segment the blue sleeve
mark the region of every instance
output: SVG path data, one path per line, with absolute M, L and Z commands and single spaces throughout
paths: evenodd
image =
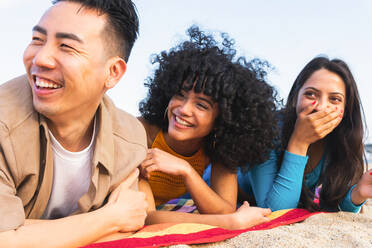
M 356 185 L 353 185 L 348 192 L 341 203 L 340 202 L 339 209 L 342 211 L 352 212 L 356 213 L 359 212 L 361 207 L 365 202 L 364 202 L 360 205 L 356 205 L 352 202 L 351 197 L 351 193 L 353 189 Z
M 238 183 L 241 190 L 248 194 L 253 192 L 257 205 L 261 207 L 266 207 L 265 202 L 266 197 L 272 186 L 275 177 L 277 173 L 277 165 L 276 167 L 277 156 L 275 152 L 271 150 L 268 160 L 263 163 L 259 165 L 255 166 L 244 174 L 239 170 L 238 173 Z
M 246 174 L 246 180 L 250 181 L 257 204 L 260 207 L 267 207 L 274 211 L 282 209 L 296 208 L 298 204 L 301 192 L 304 171 L 308 158 L 285 151 L 281 168 L 277 174 L 277 156 L 273 151 L 270 155 L 270 158 L 264 163 L 255 167 Z

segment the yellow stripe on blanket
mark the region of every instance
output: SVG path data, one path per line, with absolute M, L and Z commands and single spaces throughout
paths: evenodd
M 157 236 L 161 236 L 171 234 L 185 234 L 194 233 L 211 229 L 217 227 L 215 226 L 207 225 L 203 224 L 191 223 L 181 223 L 177 224 L 171 223 L 165 223 L 163 224 L 159 224 L 148 226 L 136 233 L 130 236 L 130 238 L 147 238 Z M 285 209 L 283 210 L 279 210 L 271 213 L 268 217 L 271 221 L 283 215 L 292 210 L 293 209 Z
M 161 236 L 169 234 L 188 234 L 208 230 L 216 227 L 204 224 L 188 223 L 173 224 L 175 223 L 171 224 L 165 225 L 165 228 L 160 228 L 163 230 L 155 231 L 153 230 L 155 229 L 148 230 L 145 228 L 142 230 L 130 236 L 129 238 L 145 238 L 157 236 Z M 159 225 L 155 225 L 159 227 L 161 226 Z
M 285 209 L 281 210 L 278 210 L 273 212 L 268 216 L 267 217 L 271 220 L 273 220 L 283 215 L 292 210 L 293 209 Z

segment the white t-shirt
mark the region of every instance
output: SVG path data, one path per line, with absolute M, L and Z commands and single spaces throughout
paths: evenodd
M 70 215 L 78 209 L 78 200 L 88 191 L 91 179 L 92 169 L 91 165 L 96 136 L 96 121 L 94 121 L 94 125 L 92 139 L 88 147 L 81 151 L 77 152 L 71 152 L 63 148 L 50 131 L 49 132 L 51 140 L 53 155 L 53 161 L 54 167 L 52 191 L 46 210 L 43 214 L 42 219 L 55 219 L 65 217 Z

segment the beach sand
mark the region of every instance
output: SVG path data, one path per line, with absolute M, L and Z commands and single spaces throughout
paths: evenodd
M 353 247 L 364 248 L 372 248 L 372 199 L 368 199 L 359 213 L 340 212 L 336 213 L 323 213 L 311 216 L 302 222 L 296 223 L 290 225 L 280 226 L 272 229 L 259 231 L 252 231 L 241 234 L 233 238 L 224 241 L 206 244 L 194 245 L 180 245 L 170 246 L 173 248 L 182 248 L 186 247 L 205 248 L 230 247 L 238 248 L 243 247 L 268 248 L 280 247 L 303 248 L 313 247 L 326 248 L 349 248 Z M 369 164 L 369 169 L 372 169 L 372 164 Z
M 182 248 L 186 247 L 205 248 L 232 247 L 237 248 L 244 247 L 267 248 L 281 247 L 302 248 L 314 247 L 329 248 L 349 248 L 353 247 L 364 248 L 372 248 L 372 199 L 368 199 L 359 213 L 340 212 L 336 213 L 323 213 L 312 216 L 301 222 L 289 225 L 281 226 L 268 230 L 246 232 L 235 237 L 224 241 L 206 244 L 194 245 L 180 245 L 170 246 L 173 248 Z M 369 164 L 369 169 L 372 169 L 372 164 Z
M 197 245 L 176 245 L 171 247 L 175 248 L 192 247 L 204 248 L 229 247 L 260 247 L 264 248 L 279 247 L 328 247 L 332 248 L 347 247 L 372 247 L 372 202 L 370 199 L 363 207 L 362 211 L 357 214 L 345 212 L 331 213 L 323 213 L 312 216 L 302 222 L 278 227 L 268 230 L 247 232 L 233 238 L 224 241 L 213 243 Z

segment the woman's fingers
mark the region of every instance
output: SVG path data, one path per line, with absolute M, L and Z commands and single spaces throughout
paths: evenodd
M 337 120 L 337 121 L 342 119 L 342 115 L 341 112 L 336 109 L 335 109 L 331 111 L 328 110 L 324 111 L 325 115 L 319 119 L 317 121 L 319 125 L 324 125 L 328 123 L 334 121 L 332 120 Z
M 342 119 L 339 116 L 335 118 L 322 125 L 318 128 L 318 133 L 320 138 L 323 138 L 330 133 L 338 126 Z

